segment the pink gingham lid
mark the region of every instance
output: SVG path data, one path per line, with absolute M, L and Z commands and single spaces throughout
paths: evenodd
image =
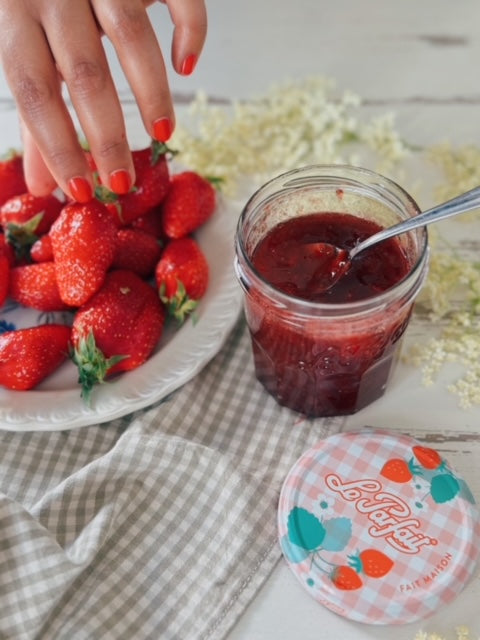
M 279 542 L 288 565 L 304 587 L 316 600 L 336 613 L 356 621 L 374 624 L 402 624 L 425 618 L 457 596 L 474 572 L 480 549 L 480 517 L 473 497 L 466 483 L 436 450 L 409 437 L 384 430 L 366 428 L 361 430 L 338 434 L 327 438 L 301 456 L 286 478 L 281 493 L 278 512 Z

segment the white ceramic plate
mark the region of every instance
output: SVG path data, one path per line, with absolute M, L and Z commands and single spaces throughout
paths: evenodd
M 80 396 L 76 367 L 69 361 L 34 390 L 22 392 L 0 389 L 0 428 L 15 431 L 36 431 L 69 429 L 104 422 L 147 406 L 161 399 L 195 376 L 220 349 L 239 315 L 241 307 L 241 291 L 233 271 L 233 238 L 240 205 L 221 201 L 214 215 L 199 231 L 197 238 L 207 257 L 210 269 L 210 281 L 207 293 L 197 308 L 197 319 L 195 323 L 190 319 L 180 328 L 169 328 L 165 333 L 155 353 L 144 365 L 96 388 L 92 394 L 92 406 L 88 407 Z M 0 313 L 0 323 L 13 323 L 17 329 L 45 322 L 45 314 L 20 307 L 7 305 Z
M 69 429 L 105 422 L 148 406 L 160 400 L 191 379 L 218 353 L 240 313 L 242 294 L 233 270 L 234 244 L 234 230 L 243 203 L 220 199 L 215 215 L 195 234 L 207 258 L 210 269 L 209 289 L 197 309 L 197 322 L 190 319 L 179 329 L 168 328 L 152 357 L 138 369 L 126 373 L 95 389 L 92 395 L 92 404 L 89 408 L 80 397 L 76 366 L 67 361 L 57 371 L 34 390 L 23 392 L 16 392 L 0 388 L 0 429 L 15 431 L 40 431 Z M 10 323 L 17 328 L 25 327 L 56 319 L 62 321 L 61 313 L 48 318 L 40 312 L 8 304 L 0 312 L 0 323 Z M 131 99 L 124 102 L 124 111 L 131 148 L 141 148 L 149 143 L 134 103 Z M 9 146 L 19 146 L 16 114 L 12 104 L 0 108 L 1 122 L 12 135 L 5 143 Z M 172 167 L 172 172 L 178 171 L 180 167 Z

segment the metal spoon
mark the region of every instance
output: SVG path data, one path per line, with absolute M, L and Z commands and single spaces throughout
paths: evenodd
M 323 256 L 329 255 L 333 256 L 325 272 L 325 282 L 322 281 L 322 290 L 327 291 L 342 277 L 347 273 L 350 268 L 353 259 L 361 252 L 368 248 L 389 238 L 452 216 L 480 207 L 480 186 L 468 191 L 413 217 L 381 230 L 357 244 L 350 250 L 342 249 L 328 243 L 311 243 L 311 248 Z

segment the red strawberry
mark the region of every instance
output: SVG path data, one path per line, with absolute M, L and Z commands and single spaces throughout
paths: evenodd
M 8 293 L 9 289 L 10 271 L 10 264 L 8 259 L 5 255 L 0 252 L 0 307 L 2 307 L 6 300 Z
M 36 197 L 29 193 L 25 193 L 13 197 L 6 201 L 0 209 L 0 223 L 3 227 L 10 243 L 14 247 L 18 259 L 28 257 L 30 248 L 39 237 L 47 232 L 60 213 L 63 203 L 53 195 L 42 197 Z
M 117 235 L 115 256 L 112 265 L 113 268 L 130 270 L 145 278 L 149 277 L 154 271 L 161 254 L 161 246 L 155 237 L 140 230 L 128 228 L 118 229 Z
M 363 582 L 357 572 L 351 567 L 344 565 L 339 565 L 333 569 L 330 575 L 330 578 L 335 586 L 339 589 L 344 590 L 354 590 L 363 586 Z
M 93 387 L 96 383 L 104 381 L 105 377 L 117 372 L 130 370 L 139 366 L 151 355 L 162 334 L 165 316 L 165 311 L 153 287 L 132 272 L 124 270 L 116 270 L 108 273 L 104 285 L 77 313 L 74 319 L 72 337 L 74 348 L 73 359 L 79 370 L 79 379 L 82 385 L 82 396 L 88 401 Z
M 348 556 L 350 566 L 351 566 L 359 573 L 364 573 L 368 576 L 374 578 L 379 578 L 384 576 L 392 569 L 394 562 L 384 553 L 375 549 L 367 549 L 355 555 Z
M 50 232 L 58 285 L 62 300 L 69 306 L 82 306 L 100 287 L 104 281 L 106 273 L 112 263 L 114 255 L 117 229 L 108 210 L 101 202 L 94 199 L 87 204 L 73 203 L 67 204 L 51 228 Z
M 185 171 L 172 176 L 168 192 L 163 202 L 162 210 L 163 226 L 166 236 L 170 238 L 181 238 L 193 232 L 208 220 L 214 212 L 216 204 L 216 193 L 212 183 L 193 171 Z
M 415 456 L 422 466 L 427 469 L 437 469 L 444 464 L 442 459 L 439 453 L 435 450 L 431 448 L 422 446 L 413 446 L 413 452 Z
M 9 224 L 22 225 L 36 218 L 36 225 L 33 231 L 39 236 L 49 231 L 51 226 L 58 216 L 64 205 L 65 204 L 52 194 L 43 197 L 31 195 L 29 192 L 14 196 L 5 202 L 0 208 L 0 223 L 5 229 Z
M 6 238 L 4 234 L 0 232 L 0 255 L 4 256 L 8 259 L 10 266 L 14 266 L 15 262 L 15 254 L 13 249 L 9 243 L 8 243 Z
M 27 307 L 29 307 L 43 311 L 51 311 L 64 310 L 69 308 L 61 299 L 57 283 L 55 267 L 54 262 L 44 262 L 36 264 L 31 264 L 19 266 L 12 269 L 10 275 L 10 287 L 9 294 L 12 299 Z
M 26 390 L 34 388 L 44 379 L 56 370 L 68 356 L 71 328 L 65 325 L 55 324 L 47 324 L 29 328 L 6 332 L 0 335 L 0 384 L 10 389 L 17 390 Z
M 27 187 L 24 176 L 23 165 L 23 157 L 14 151 L 12 151 L 0 161 L 0 206 L 13 196 L 27 192 Z
M 132 156 L 136 174 L 136 181 L 132 190 L 128 194 L 116 196 L 103 188 L 97 189 L 97 194 L 101 200 L 110 203 L 109 209 L 119 226 L 125 226 L 129 224 L 135 219 L 144 215 L 162 202 L 169 188 L 169 171 L 166 154 L 169 151 L 165 144 L 153 140 L 151 145 L 145 149 L 132 151 Z
M 145 214 L 132 221 L 131 226 L 133 228 L 141 230 L 153 236 L 162 241 L 166 239 L 164 234 L 161 213 L 161 205 L 150 210 Z
M 392 481 L 398 483 L 405 483 L 410 481 L 413 477 L 412 472 L 407 462 L 402 459 L 394 459 L 392 458 L 386 462 L 380 472 L 383 476 Z
M 155 277 L 161 299 L 167 306 L 169 313 L 175 317 L 179 322 L 183 322 L 185 318 L 196 306 L 205 293 L 208 285 L 209 275 L 208 263 L 201 249 L 194 239 L 189 237 L 171 240 L 164 250 L 155 270 Z
M 49 234 L 45 234 L 36 240 L 32 246 L 30 250 L 30 258 L 35 262 L 39 263 L 49 261 L 53 261 L 53 251 L 52 247 L 51 238 Z
M 10 268 L 14 265 L 15 259 L 13 250 L 6 240 L 4 234 L 0 233 L 0 308 L 4 304 L 8 295 L 10 272 Z

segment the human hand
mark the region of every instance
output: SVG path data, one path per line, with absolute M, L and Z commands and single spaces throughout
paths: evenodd
M 25 175 L 28 188 L 34 195 L 46 195 L 58 185 L 63 191 L 81 202 L 92 198 L 92 177 L 74 125 L 62 94 L 62 81 L 66 84 L 74 108 L 103 183 L 116 193 L 126 193 L 136 180 L 121 107 L 101 41 L 102 33 L 110 39 L 138 104 L 145 128 L 152 138 L 166 142 L 174 129 L 175 118 L 163 55 L 147 13 L 147 7 L 155 0 L 3 0 L 0 4 L 0 56 L 6 77 L 19 111 L 23 138 Z M 171 54 L 173 67 L 180 74 L 189 75 L 193 70 L 206 38 L 207 20 L 204 0 L 161 0 L 167 5 L 174 27 Z

